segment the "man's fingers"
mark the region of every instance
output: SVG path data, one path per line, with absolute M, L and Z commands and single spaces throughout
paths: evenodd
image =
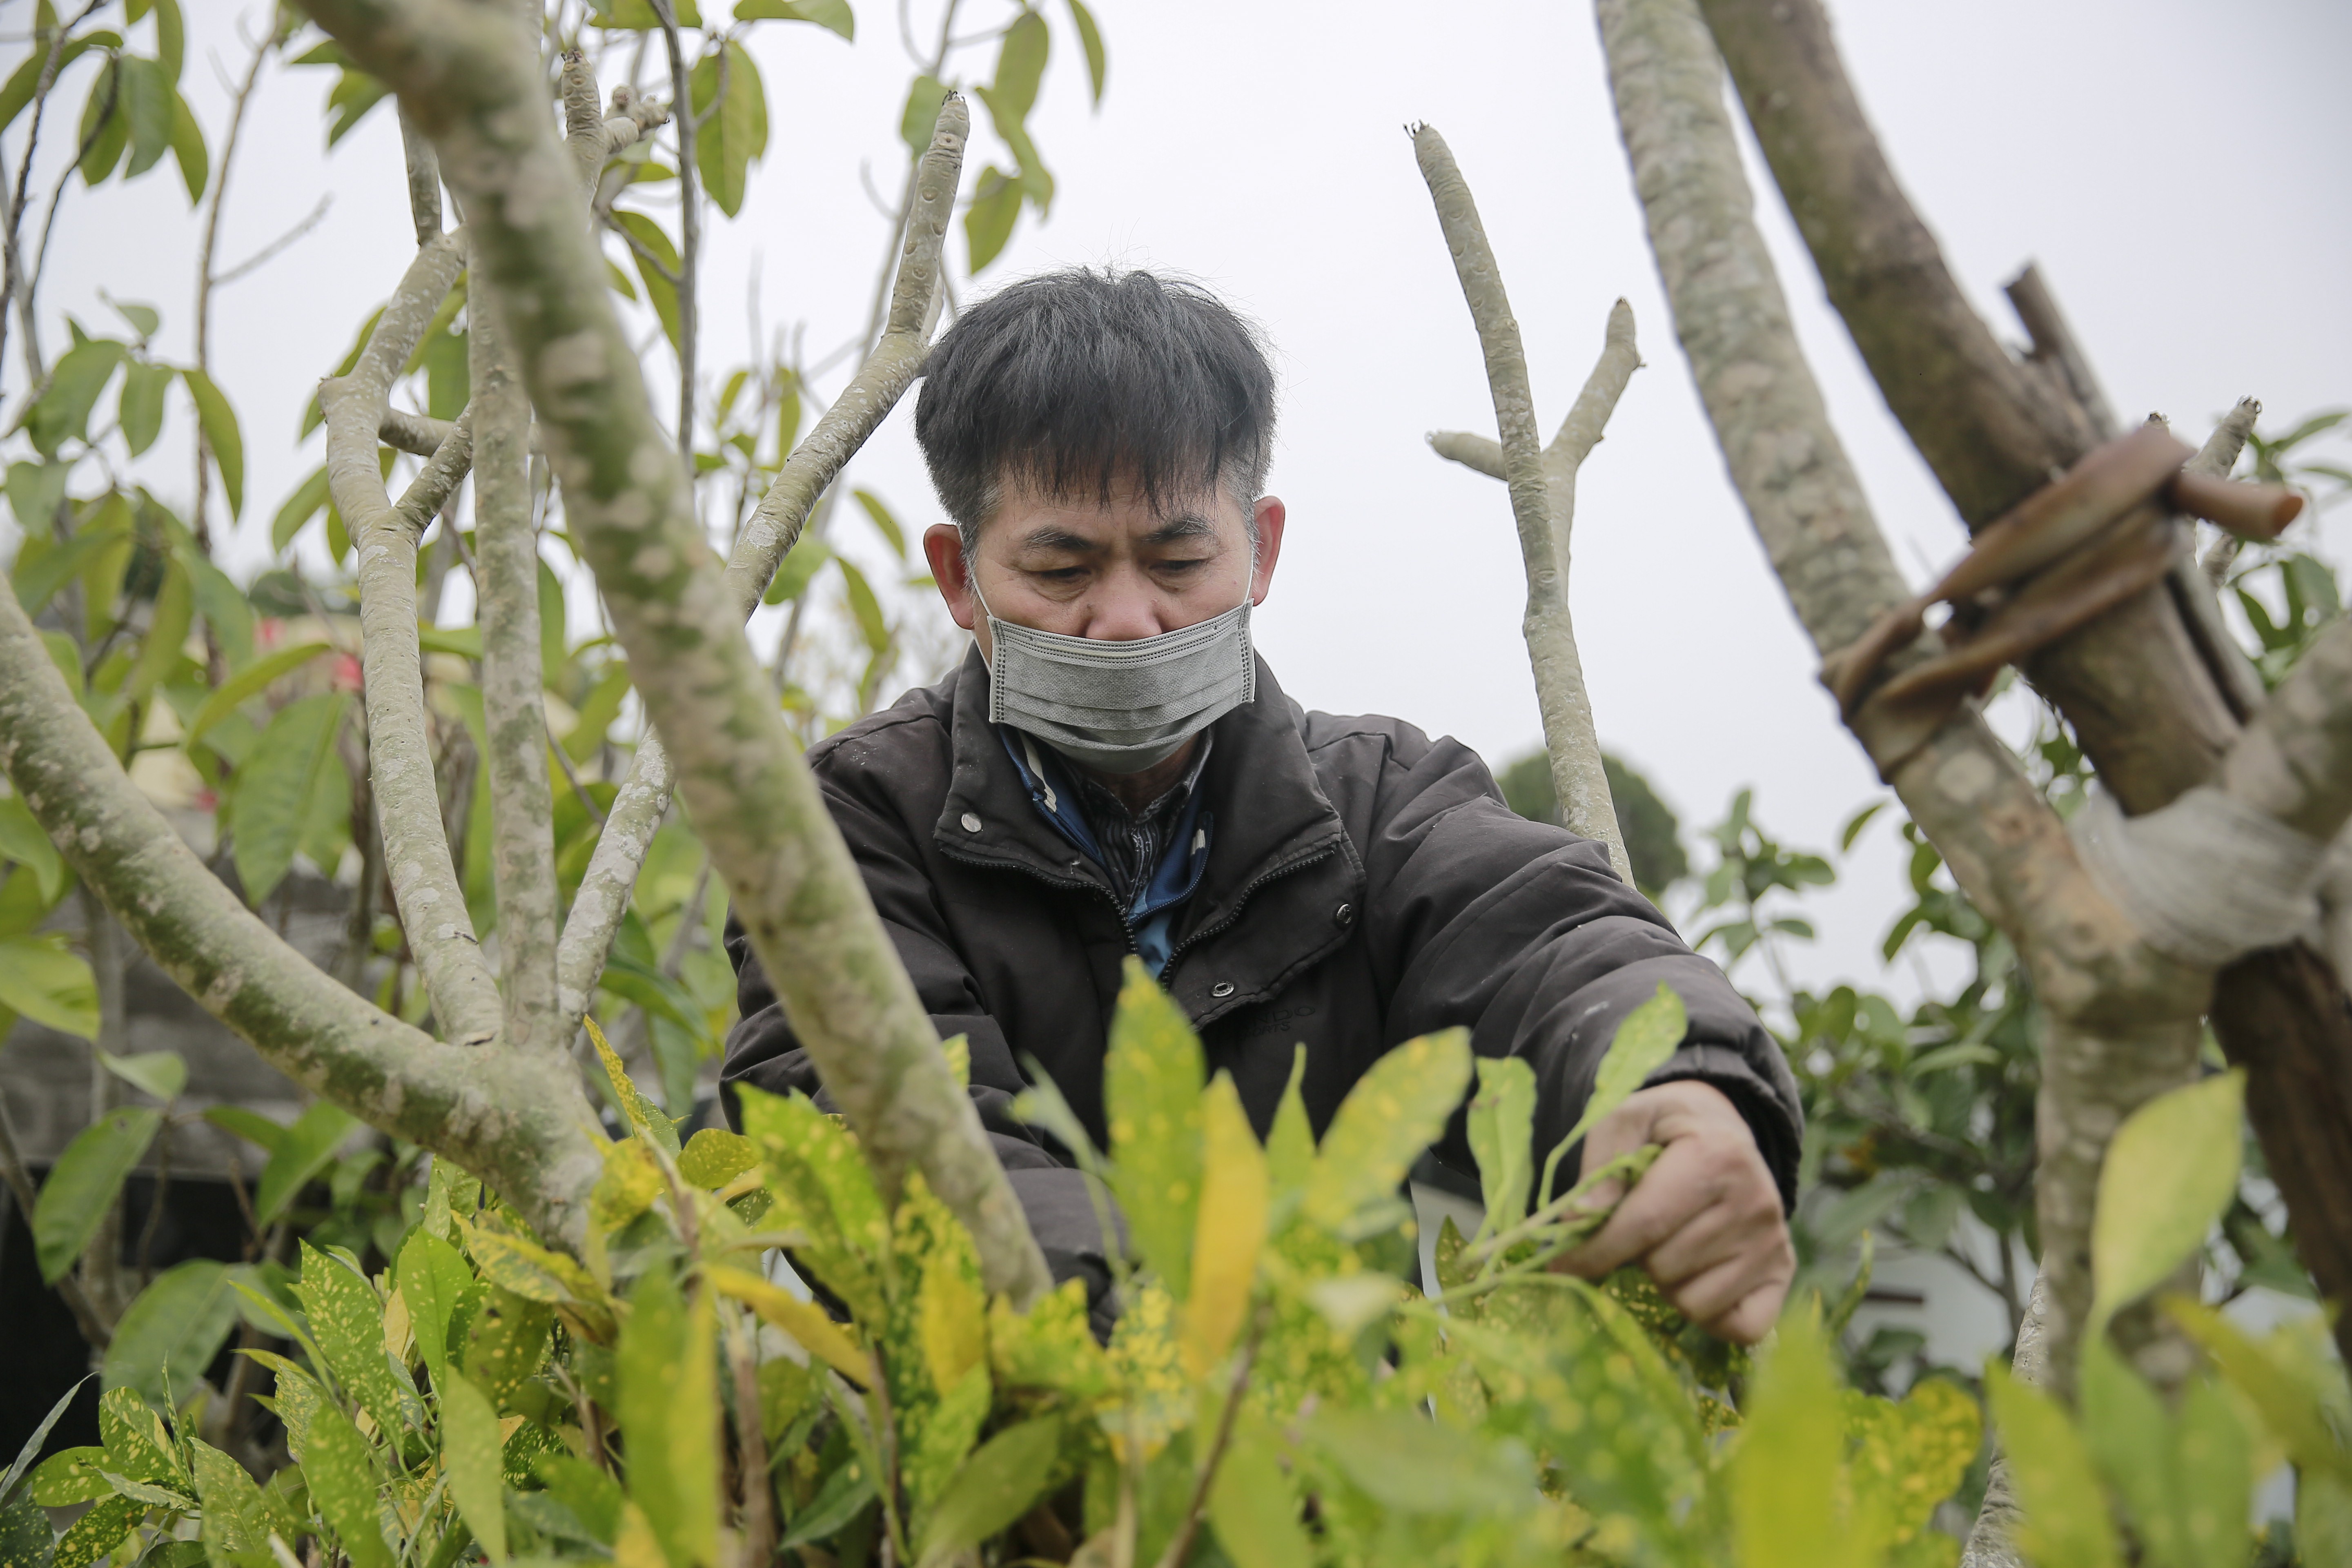
M 1785 1275 L 1757 1287 L 1727 1313 L 1714 1322 L 1704 1325 L 1717 1337 L 1750 1346 L 1759 1342 L 1779 1320 L 1790 1280 Z
M 1561 1257 L 1558 1267 L 1588 1279 L 1597 1279 L 1643 1256 L 1676 1232 L 1706 1201 L 1685 1182 L 1679 1180 L 1673 1145 L 1591 1238 Z

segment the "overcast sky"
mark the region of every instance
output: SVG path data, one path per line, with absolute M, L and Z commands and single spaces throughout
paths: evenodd
M 1047 0 L 1055 51 L 1032 128 L 1060 187 L 1049 224 L 1029 218 L 980 285 L 1074 263 L 1162 267 L 1206 280 L 1263 326 L 1277 350 L 1285 422 L 1271 481 L 1292 517 L 1278 580 L 1255 627 L 1286 690 L 1313 708 L 1394 713 L 1506 762 L 1540 741 L 1518 621 L 1524 584 L 1502 485 L 1434 458 L 1424 431 L 1492 426 L 1478 347 L 1402 126 L 1423 119 L 1444 131 L 1477 196 L 1521 321 L 1544 425 L 1555 425 L 1592 363 L 1611 301 L 1632 300 L 1646 359 L 1580 480 L 1571 598 L 1601 738 L 1646 771 L 1695 833 L 1750 784 L 1763 821 L 1790 841 L 1822 847 L 1877 785 L 1813 679 L 1813 662 L 1728 485 L 1671 331 L 1612 116 L 1590 8 L 1580 5 L 1096 1 L 1110 53 L 1108 93 L 1097 112 L 1059 0 Z M 2224 8 L 2171 0 L 1990 0 L 1942 7 L 1884 1 L 1835 7 L 1848 64 L 1899 173 L 1965 286 L 2004 336 L 2018 336 L 1998 289 L 2028 258 L 2041 261 L 2125 418 L 2161 409 L 2192 442 L 2242 393 L 2263 398 L 2272 424 L 2352 399 L 2347 179 L 2352 8 L 2321 0 L 2250 0 Z M 220 298 L 215 372 L 243 413 L 249 465 L 245 527 L 229 555 L 249 570 L 266 552 L 268 517 L 320 456 L 294 442 L 302 404 L 411 253 L 395 126 L 383 110 L 328 154 L 319 111 L 332 73 L 289 69 L 264 79 L 223 218 L 225 266 L 266 245 L 331 193 L 326 222 Z M 754 280 L 768 324 L 804 322 L 813 357 L 858 330 L 887 236 L 859 178 L 894 188 L 904 162 L 896 130 L 909 68 L 887 6 L 859 0 L 859 41 L 770 23 L 753 36 L 771 100 L 772 143 L 740 219 L 717 225 L 705 275 L 705 363 L 739 363 Z M 132 184 L 69 195 L 53 242 L 45 311 L 108 321 L 99 288 L 164 310 L 163 353 L 185 356 L 196 227 L 169 163 Z M 1860 368 L 1767 181 L 1759 204 L 1807 349 L 1899 561 L 1917 581 L 1958 552 L 1962 531 Z M 1867 836 L 1814 947 L 1790 955 L 1804 978 L 1868 977 L 1900 890 L 1899 860 L 1883 826 Z M 265 7 L 201 0 L 191 10 L 187 92 L 218 153 L 240 16 L 259 25 Z M 940 519 L 909 437 L 909 407 L 891 422 L 854 470 L 916 526 Z M 167 499 L 187 495 L 185 438 L 172 435 L 142 473 Z M 29 0 L 8 0 L 0 54 L 21 58 Z M 2328 554 L 2352 554 L 2351 507 L 2326 524 Z M 0 388 L 13 412 L 25 385 L 14 342 Z M 87 65 L 63 89 L 69 127 L 87 89 Z M 969 0 L 973 24 L 1000 21 L 993 0 Z M 968 178 L 995 146 L 978 135 Z

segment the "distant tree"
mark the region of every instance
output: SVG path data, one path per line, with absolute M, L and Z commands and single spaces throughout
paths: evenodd
M 1604 753 L 1601 758 L 1619 829 L 1639 889 L 1654 900 L 1689 873 L 1689 860 L 1679 837 L 1679 824 L 1675 813 L 1639 772 L 1618 757 Z M 1521 816 L 1558 825 L 1561 820 L 1548 753 L 1538 748 L 1516 760 L 1502 770 L 1496 778 L 1508 805 Z

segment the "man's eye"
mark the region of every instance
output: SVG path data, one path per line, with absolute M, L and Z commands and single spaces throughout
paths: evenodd
M 1210 563 L 1206 558 L 1196 558 L 1164 561 L 1159 563 L 1158 570 L 1173 574 L 1190 574 Z
M 1034 570 L 1030 574 L 1044 581 L 1059 584 L 1073 584 L 1082 579 L 1087 573 L 1084 567 L 1065 567 L 1061 568 Z

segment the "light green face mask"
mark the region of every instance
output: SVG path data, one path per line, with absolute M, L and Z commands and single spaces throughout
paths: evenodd
M 1135 640 L 1106 641 L 1049 633 L 1003 621 L 979 600 L 987 616 L 992 648 L 990 720 L 1023 730 L 1078 763 L 1112 774 L 1140 772 L 1172 755 L 1186 741 L 1236 707 L 1255 700 L 1255 661 L 1249 630 L 1250 602 L 1245 590 L 1242 603 L 1223 615 L 1190 627 Z

